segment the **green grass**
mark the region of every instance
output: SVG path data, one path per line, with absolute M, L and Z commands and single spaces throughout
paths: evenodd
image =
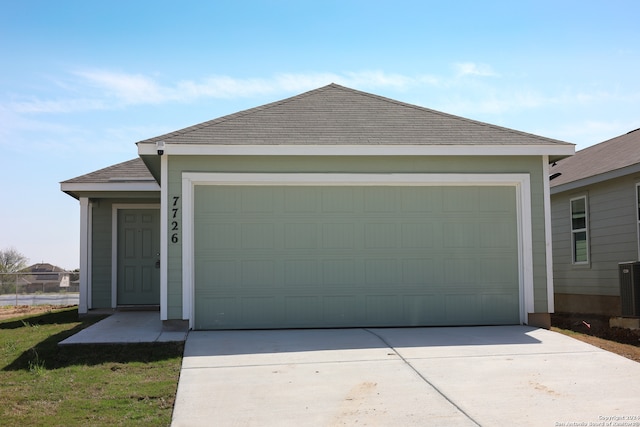
M 126 425 L 165 426 L 170 425 L 184 345 L 175 343 L 129 344 L 123 345 L 83 345 L 59 347 L 57 343 L 100 319 L 98 318 L 78 318 L 77 309 L 73 308 L 0 322 L 0 425 L 15 426 L 75 426 Z

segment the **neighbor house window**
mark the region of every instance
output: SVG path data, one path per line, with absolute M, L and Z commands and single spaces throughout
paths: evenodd
M 579 198 L 571 199 L 570 203 L 571 211 L 571 227 L 572 241 L 573 263 L 588 263 L 588 233 L 587 198 L 585 196 Z

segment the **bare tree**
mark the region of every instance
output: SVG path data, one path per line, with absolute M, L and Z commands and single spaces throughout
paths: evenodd
M 0 250 L 0 273 L 11 273 L 19 271 L 27 267 L 28 259 L 24 255 L 13 248 L 9 248 Z

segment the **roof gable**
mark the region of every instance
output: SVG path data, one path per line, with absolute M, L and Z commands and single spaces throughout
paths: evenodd
M 551 188 L 557 188 L 555 192 L 563 191 L 569 187 L 573 188 L 616 177 L 628 173 L 636 173 L 634 166 L 640 167 L 640 129 L 635 130 L 579 151 L 573 156 L 560 161 L 550 169 L 551 174 L 562 174 L 551 180 Z
M 219 118 L 167 134 L 138 142 L 144 144 L 162 141 L 168 144 L 221 145 L 512 145 L 572 145 L 567 143 L 452 115 L 355 90 L 334 84 L 279 101 Z

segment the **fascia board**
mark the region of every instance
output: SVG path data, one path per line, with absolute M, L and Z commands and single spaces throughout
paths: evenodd
M 174 144 L 166 143 L 164 150 L 164 155 L 262 155 L 285 156 L 399 156 L 410 155 L 443 156 L 523 156 L 527 155 L 540 156 L 544 155 L 565 157 L 575 154 L 575 145 L 569 145 L 494 145 L 383 145 L 232 145 L 210 144 Z M 138 143 L 138 155 L 157 155 L 156 145 L 151 143 Z
M 120 182 L 98 183 L 61 183 L 61 191 L 69 193 L 72 192 L 85 192 L 108 191 L 138 191 L 142 192 L 149 191 L 160 191 L 160 187 L 156 181 L 146 181 L 144 182 Z

